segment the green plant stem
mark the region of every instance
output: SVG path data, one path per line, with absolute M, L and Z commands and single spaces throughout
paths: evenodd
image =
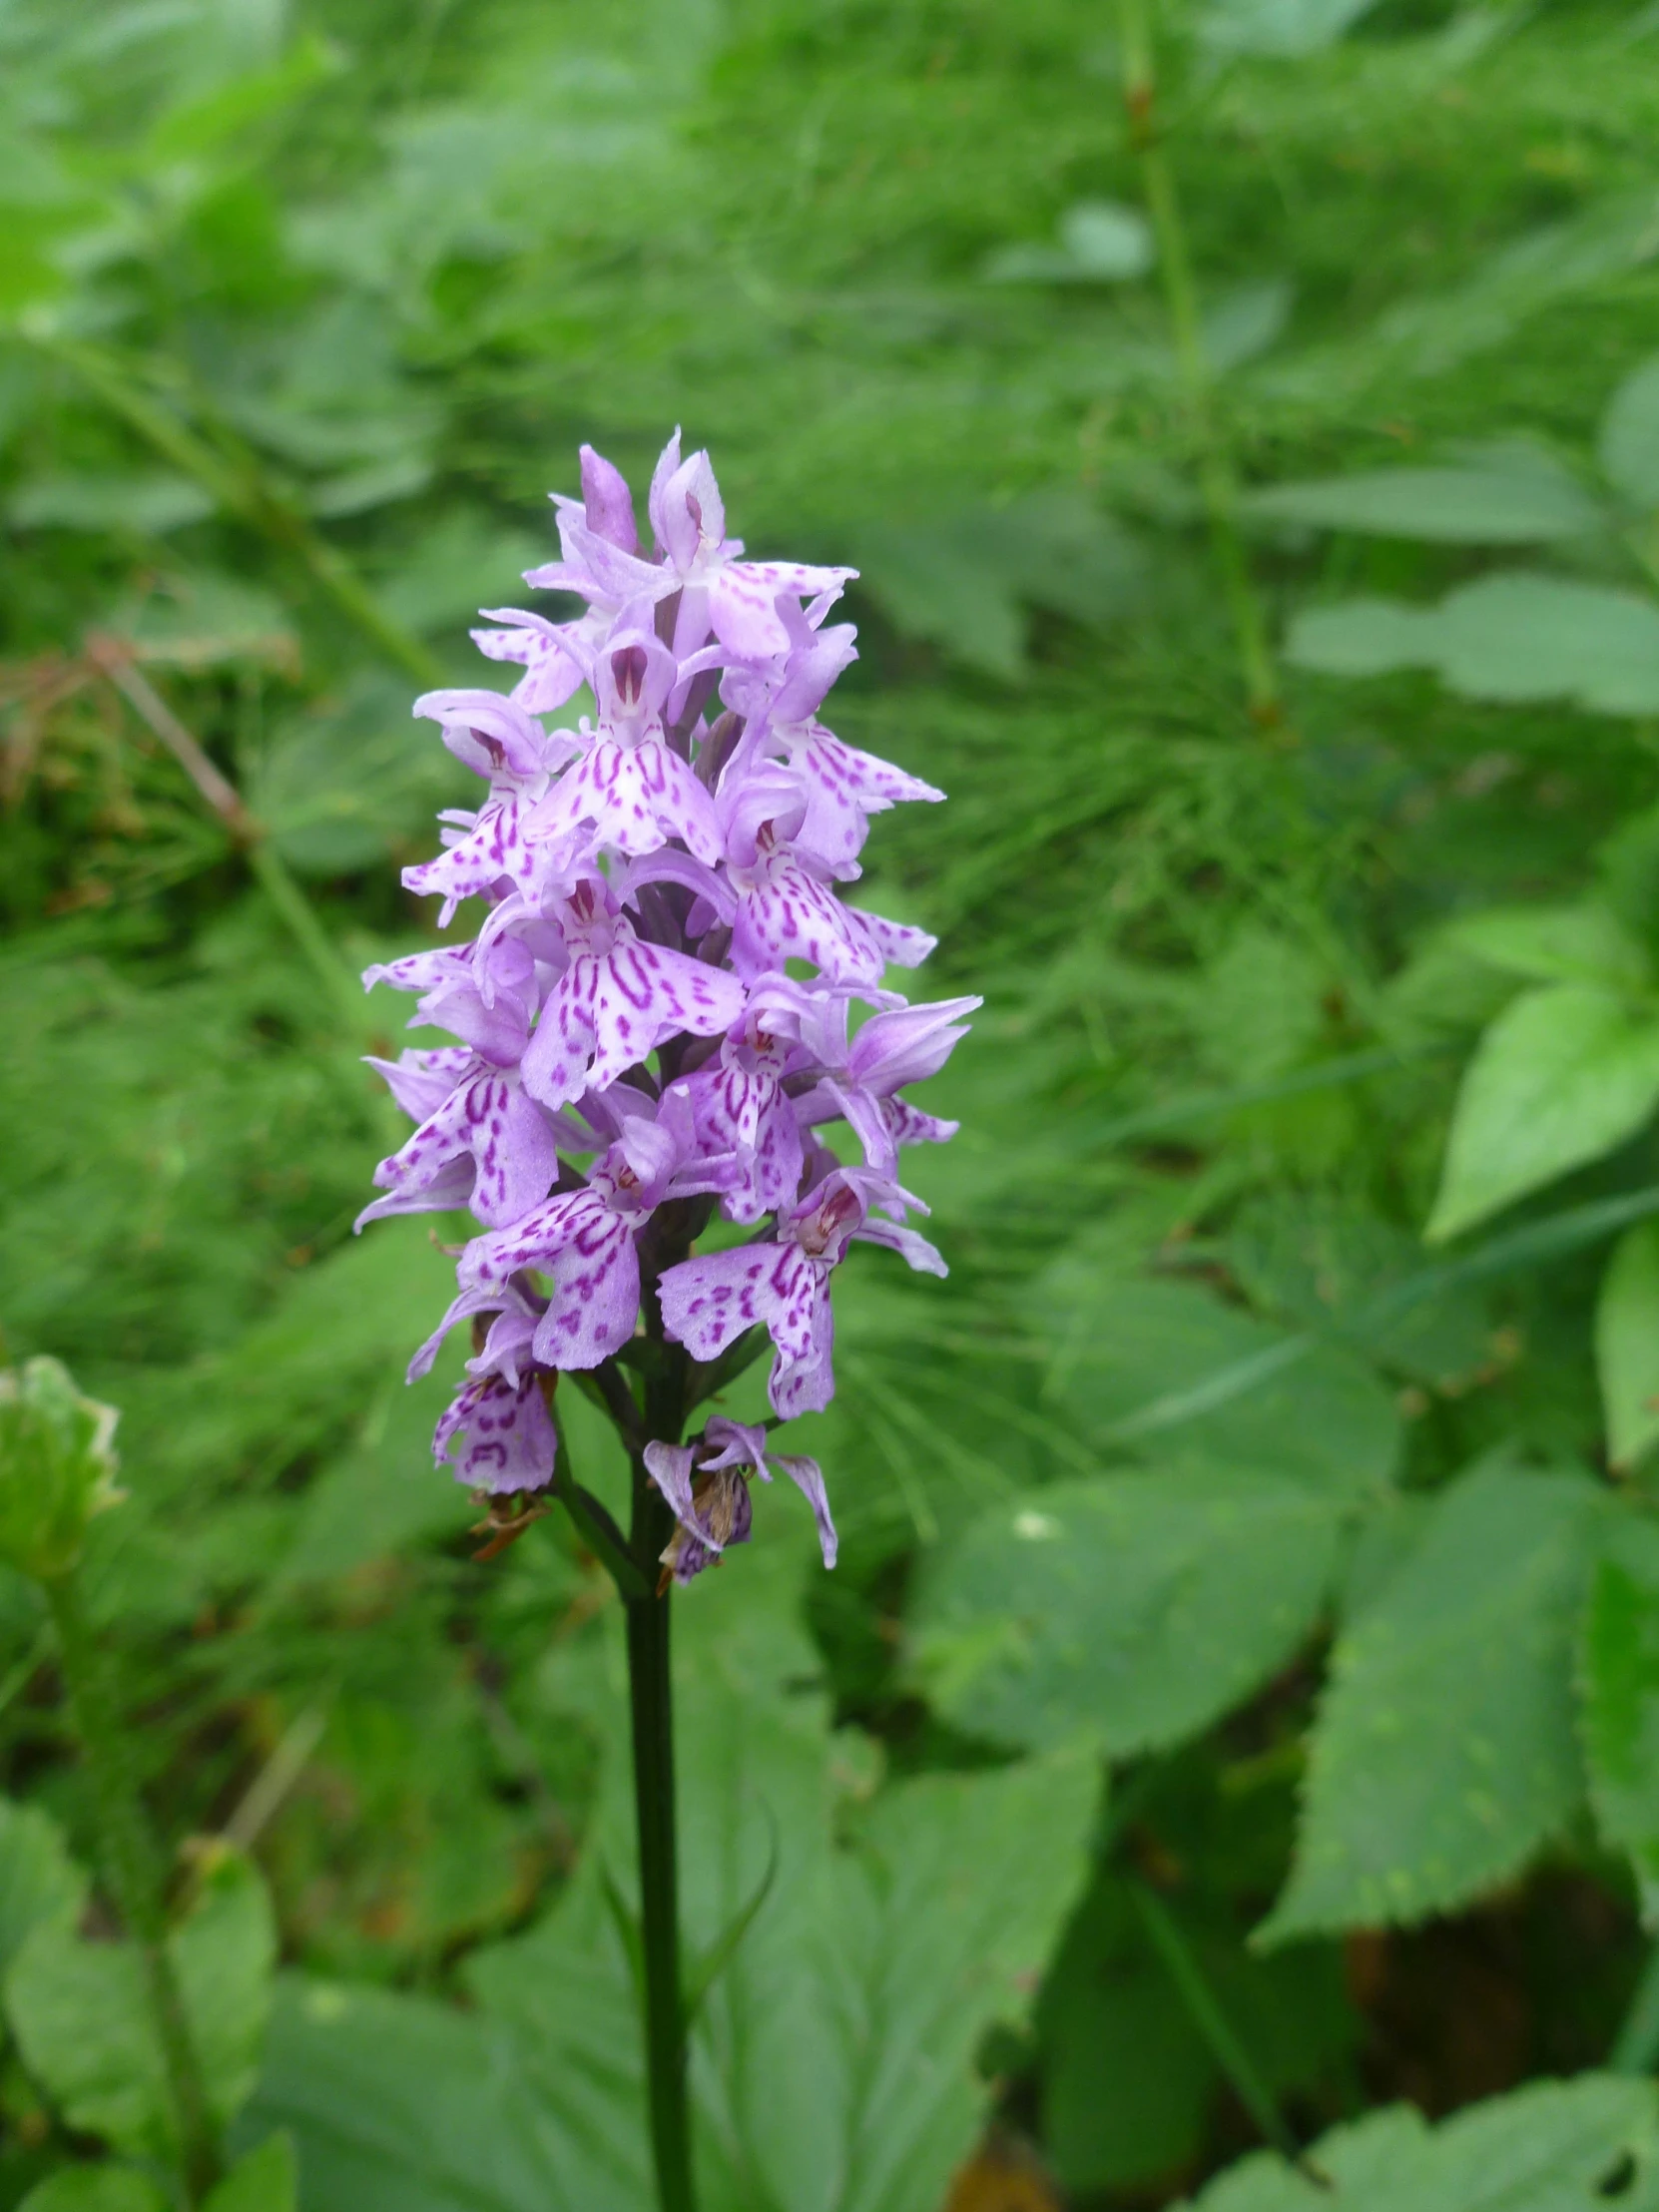
M 378 604 L 348 559 L 314 529 L 300 509 L 271 486 L 253 455 L 206 439 L 142 387 L 116 355 L 43 327 L 26 327 L 26 334 L 38 350 L 67 368 L 155 449 L 202 485 L 223 511 L 270 538 L 295 558 L 334 605 L 378 650 L 426 689 L 443 683 L 442 664 Z
M 647 1595 L 626 1601 L 627 1634 L 641 1901 L 641 1947 L 650 2127 L 661 2212 L 694 2212 L 687 2082 L 687 2041 L 680 1958 L 669 1595 L 656 1596 L 657 1558 L 673 1529 L 673 1516 L 646 1475 L 642 1460 L 635 1469 L 631 1550 L 647 1581 Z
M 166 1911 L 157 1851 L 143 1812 L 119 1722 L 107 1695 L 102 1658 L 71 1574 L 44 1585 L 56 1629 L 63 1672 L 91 1781 L 106 1875 L 129 1936 L 140 1953 L 148 1996 L 175 2114 L 187 2200 L 194 2208 L 212 2188 L 223 2167 L 208 2103 L 203 2074 L 168 1947 Z
M 1280 688 L 1238 521 L 1238 484 L 1226 440 L 1216 415 L 1213 387 L 1174 173 L 1157 124 L 1152 38 L 1143 0 L 1119 0 L 1125 109 L 1155 240 L 1178 373 L 1198 454 L 1199 477 L 1216 559 L 1233 624 L 1250 710 L 1256 721 L 1269 726 L 1283 719 Z

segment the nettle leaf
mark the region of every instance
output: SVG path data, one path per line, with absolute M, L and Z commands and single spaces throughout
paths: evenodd
M 1584 1745 L 1592 1803 L 1600 1829 L 1610 1844 L 1629 1853 L 1648 1897 L 1659 1898 L 1659 1524 L 1644 1513 L 1620 1514 L 1610 1527 L 1603 1557 L 1597 1563 L 1584 1625 L 1580 1658 Z
M 911 1613 L 914 1665 L 938 1707 L 960 1728 L 1004 1743 L 1046 1747 L 1084 1735 L 1113 1757 L 1165 1746 L 1197 1732 L 1254 1690 L 1291 1656 L 1317 1618 L 1332 1580 L 1345 1505 L 1342 1494 L 1255 1470 L 1229 1467 L 1103 1476 L 1059 1483 L 981 1515 L 943 1556 L 926 1563 Z
M 1616 1245 L 1602 1281 L 1595 1315 L 1595 1350 L 1611 1463 L 1624 1469 L 1642 1456 L 1659 1435 L 1659 1225 L 1648 1221 L 1628 1230 Z
M 1327 2134 L 1310 2148 L 1301 2171 L 1271 2152 L 1255 2153 L 1218 2178 L 1193 2203 L 1204 2212 L 1315 2212 L 1338 2201 L 1347 2212 L 1602 2212 L 1609 2202 L 1641 2212 L 1659 2202 L 1659 2107 L 1651 2083 L 1588 2074 L 1570 2082 L 1539 2082 L 1473 2106 L 1432 2127 L 1413 2106 L 1391 2106 Z
M 1521 544 L 1580 536 L 1608 525 L 1607 511 L 1569 471 L 1541 452 L 1504 456 L 1509 463 L 1398 469 L 1283 484 L 1248 494 L 1245 511 L 1255 519 L 1459 544 Z
M 154 2179 L 134 2168 L 109 2164 L 64 2167 L 33 2188 L 17 2208 L 17 2212 L 171 2212 L 171 2201 Z
M 1610 1150 L 1642 1126 L 1659 1103 L 1659 1016 L 1650 1010 L 1633 1011 L 1622 996 L 1589 985 L 1562 983 L 1524 992 L 1485 1031 L 1463 1078 L 1455 1105 L 1439 1190 L 1425 1234 L 1432 1242 L 1452 1237 L 1508 1204 Z
M 58 1825 L 43 1809 L 0 1798 L 0 1978 L 5 1974 L 27 1937 L 37 1928 L 72 1929 L 80 1917 L 88 1887 L 86 1876 L 73 1861 Z
M 1416 668 L 1433 669 L 1451 690 L 1469 698 L 1502 704 L 1564 699 L 1589 710 L 1615 715 L 1644 715 L 1659 711 L 1659 606 L 1630 592 L 1541 575 L 1494 574 L 1450 593 L 1436 608 L 1366 598 L 1301 612 L 1290 625 L 1285 654 L 1298 665 L 1328 674 L 1358 678 Z
M 1497 1467 L 1472 1471 L 1436 1499 L 1426 1529 L 1377 1596 L 1348 1623 L 1337 1643 L 1313 1739 L 1298 1847 L 1289 1885 L 1262 1933 L 1265 1939 L 1384 1924 L 1408 1924 L 1458 1905 L 1516 1870 L 1570 1819 L 1582 1795 L 1571 1700 L 1572 1648 L 1604 1497 L 1586 1476 Z
M 5 1982 L 6 2011 L 28 2065 L 72 2124 L 134 2154 L 167 2158 L 175 2153 L 170 2096 L 152 2021 L 140 1953 L 131 1943 L 86 1941 L 62 1924 L 38 1927 L 23 1945 Z M 222 2125 L 234 2117 L 255 2084 L 276 1949 L 274 1921 L 263 1881 L 248 1861 L 229 1853 L 210 1870 L 192 1912 L 168 1940 L 202 2064 L 211 2111 Z
M 1659 358 L 1658 354 L 1643 362 L 1621 383 L 1610 400 L 1599 427 L 1598 454 L 1604 472 L 1619 492 L 1633 505 L 1645 511 L 1659 506 Z

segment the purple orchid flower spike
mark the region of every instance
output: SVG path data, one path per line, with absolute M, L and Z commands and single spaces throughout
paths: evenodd
M 829 1402 L 833 1386 L 832 1275 L 853 1241 L 894 1250 L 911 1268 L 943 1273 L 943 1261 L 907 1222 L 920 1206 L 896 1180 L 905 1143 L 943 1140 L 955 1125 L 926 1114 L 903 1094 L 943 1066 L 977 1000 L 911 1006 L 883 986 L 889 965 L 916 965 L 934 941 L 924 932 L 849 905 L 838 888 L 856 875 L 873 816 L 939 794 L 927 783 L 844 743 L 821 720 L 828 692 L 855 655 L 854 630 L 829 617 L 853 570 L 749 557 L 728 519 L 707 453 L 683 453 L 678 431 L 660 455 L 646 502 L 651 546 L 621 472 L 583 447 L 580 498 L 556 497 L 560 560 L 529 572 L 531 584 L 577 594 L 586 611 L 570 622 L 505 608 L 474 634 L 485 657 L 522 670 L 510 697 L 483 688 L 424 696 L 416 708 L 488 787 L 481 806 L 443 817 L 442 851 L 405 874 L 409 889 L 441 900 L 440 928 L 464 899 L 486 909 L 472 941 L 393 957 L 364 976 L 414 994 L 414 1024 L 455 1040 L 372 1062 L 414 1127 L 375 1172 L 378 1193 L 358 1225 L 389 1215 L 469 1209 L 476 1227 L 458 1251 L 457 1294 L 408 1372 L 425 1375 L 469 1323 L 472 1351 L 433 1447 L 461 1480 L 492 1501 L 490 1526 L 509 1534 L 547 1505 L 558 1446 L 551 1385 L 561 1370 L 676 1373 L 694 1404 L 749 1351 L 746 1331 L 774 1351 L 769 1392 L 782 1418 Z M 751 1484 L 783 1472 L 809 1497 L 828 1565 L 836 1539 L 821 1470 L 757 1428 L 712 1417 L 694 1443 L 649 1433 L 648 1392 L 603 1377 L 602 1394 L 677 1521 L 662 1564 L 686 1584 L 752 1532 Z M 759 1236 L 712 1252 L 696 1249 L 714 1214 Z M 548 719 L 591 686 L 594 717 L 564 729 Z M 863 1153 L 850 1167 L 824 1140 L 843 1121 Z

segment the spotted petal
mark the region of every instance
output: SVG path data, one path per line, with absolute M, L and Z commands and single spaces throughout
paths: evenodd
M 498 1375 L 468 1380 L 440 1419 L 433 1437 L 434 1459 L 451 1461 L 457 1479 L 471 1488 L 502 1494 L 542 1488 L 552 1481 L 557 1444 L 555 1427 L 536 1373 L 527 1373 L 516 1386 Z
M 608 954 L 579 953 L 552 988 L 523 1058 L 522 1073 L 532 1095 L 551 1108 L 577 1100 L 587 1088 L 602 1091 L 678 1030 L 707 1037 L 730 1027 L 743 1011 L 744 991 L 738 978 L 678 952 L 637 939 L 624 925 Z

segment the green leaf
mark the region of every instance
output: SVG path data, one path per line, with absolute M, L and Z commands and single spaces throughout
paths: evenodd
M 1587 1477 L 1491 1467 L 1468 1474 L 1438 1498 L 1422 1536 L 1379 1594 L 1346 1627 L 1338 1640 L 1314 1735 L 1301 1828 L 1291 1880 L 1262 1935 L 1274 1942 L 1294 1935 L 1414 1921 L 1461 1904 L 1515 1871 L 1570 1819 L 1582 1795 L 1571 1703 L 1572 1648 L 1602 1497 Z
M 142 536 L 161 535 L 207 518 L 214 510 L 215 500 L 193 480 L 175 472 L 158 470 L 107 477 L 86 472 L 35 479 L 14 493 L 7 506 L 7 518 L 20 529 L 57 528 L 107 532 L 130 531 Z
M 1541 454 L 1522 456 L 1508 470 L 1492 466 L 1400 469 L 1285 484 L 1248 494 L 1245 512 L 1259 520 L 1298 522 L 1326 528 L 1459 544 L 1527 544 L 1583 535 L 1607 524 L 1606 511 L 1571 474 Z
M 1004 1743 L 1043 1747 L 1085 1735 L 1113 1758 L 1168 1745 L 1197 1732 L 1249 1694 L 1291 1656 L 1318 1614 L 1332 1580 L 1343 1497 L 1246 1467 L 1102 1476 L 1052 1485 L 978 1517 L 943 1557 L 927 1562 L 910 1618 L 916 1665 L 940 1709 L 959 1727 Z
M 1626 1513 L 1612 1523 L 1604 1555 L 1597 1564 L 1583 1630 L 1580 1663 L 1583 1738 L 1592 1804 L 1602 1833 L 1610 1844 L 1629 1853 L 1648 1897 L 1659 1896 L 1659 1525 L 1645 1513 Z
M 1659 356 L 1653 356 L 1633 370 L 1613 393 L 1600 424 L 1597 449 L 1604 472 L 1619 492 L 1643 512 L 1659 506 Z
M 297 2212 L 297 2168 L 292 2139 L 284 2134 L 275 2134 L 243 2157 L 208 2196 L 202 2212 Z
M 1058 227 L 1058 245 L 1016 244 L 996 250 L 984 264 L 983 276 L 989 282 L 1113 283 L 1136 279 L 1151 268 L 1156 254 L 1147 220 L 1139 211 L 1117 203 L 1093 200 L 1077 203 L 1063 214 Z
M 1595 1315 L 1595 1351 L 1611 1463 L 1618 1468 L 1629 1467 L 1659 1436 L 1659 1225 L 1648 1221 L 1627 1231 L 1615 1248 L 1602 1281 Z
M 5 1985 L 6 2009 L 27 2063 L 72 2124 L 130 2153 L 167 2158 L 174 2152 L 171 2106 L 140 1953 L 131 1943 L 86 1941 L 66 1927 L 47 1924 L 28 1936 L 13 1964 Z M 235 2115 L 254 2084 L 269 2003 L 276 1935 L 263 1881 L 247 1861 L 228 1853 L 210 1870 L 191 1914 L 168 1940 L 202 2068 L 211 2111 L 222 2125 Z
M 1300 2172 L 1272 2153 L 1256 2153 L 1219 2177 L 1193 2203 L 1204 2212 L 1314 2212 L 1339 2202 L 1345 2212 L 1603 2212 L 1609 2201 L 1634 2212 L 1650 2212 L 1659 2198 L 1659 2112 L 1651 2083 L 1588 2074 L 1570 2082 L 1539 2082 L 1474 2105 L 1433 2127 L 1410 2106 L 1390 2106 L 1329 2133 L 1311 2147 Z
M 1288 58 L 1310 55 L 1335 43 L 1375 5 L 1375 0 L 1217 0 L 1199 20 L 1199 34 L 1206 44 L 1226 54 L 1256 54 Z
M 1121 1446 L 1155 1437 L 1161 1457 L 1191 1457 L 1211 1466 L 1233 1462 L 1352 1496 L 1388 1478 L 1399 1448 L 1399 1417 L 1391 1395 L 1353 1355 L 1272 1329 L 1192 1285 L 1127 1278 L 1086 1238 L 1043 1272 L 1035 1287 L 1034 1306 L 1054 1353 L 1048 1390 L 1095 1443 Z
M 1515 1200 L 1611 1150 L 1645 1123 L 1659 1100 L 1659 1018 L 1649 1011 L 1635 1015 L 1621 997 L 1589 985 L 1562 983 L 1524 992 L 1485 1031 L 1463 1078 L 1455 1106 L 1438 1193 L 1425 1234 L 1432 1242 L 1450 1238 Z
M 1438 607 L 1419 608 L 1373 598 L 1305 611 L 1290 624 L 1286 657 L 1302 666 L 1333 675 L 1365 676 L 1417 667 L 1433 668 L 1451 690 L 1478 700 L 1513 703 L 1564 699 L 1590 710 L 1615 715 L 1647 715 L 1659 710 L 1659 606 L 1630 592 L 1539 575 L 1512 573 L 1487 576 L 1450 594 Z
M 304 2172 L 305 2212 L 649 2212 L 651 2190 L 643 2114 L 630 2093 L 607 2136 L 608 2105 L 587 2091 L 616 2069 L 632 2093 L 637 2029 L 625 1989 L 603 2012 L 583 2011 L 591 2051 L 584 2068 L 544 2099 L 510 2029 L 425 1998 L 289 1976 L 279 1981 L 260 2087 L 248 2116 L 255 2124 L 291 2130 Z M 572 2006 L 586 2007 L 589 1991 L 567 1982 L 559 1993 Z
M 1650 977 L 1646 953 L 1605 904 L 1587 902 L 1563 906 L 1521 906 L 1492 909 L 1462 918 L 1441 932 L 1441 941 L 1467 951 L 1501 970 L 1530 980 L 1596 982 L 1615 989 L 1639 989 Z
M 74 1864 L 57 1823 L 43 1809 L 0 1798 L 0 1980 L 24 1942 L 37 1926 L 70 1929 L 79 1919 L 87 1891 L 87 1876 Z
M 170 2200 L 154 2180 L 133 2168 L 107 2164 L 64 2167 L 31 2190 L 18 2207 L 16 2212 L 170 2212 Z

